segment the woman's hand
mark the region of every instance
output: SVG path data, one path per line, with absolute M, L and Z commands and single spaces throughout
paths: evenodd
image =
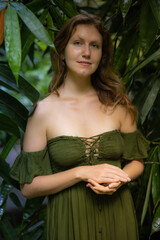
M 106 184 L 122 182 L 127 182 L 131 180 L 128 176 L 128 174 L 126 173 L 121 169 L 120 168 L 110 164 L 97 164 L 99 165 L 87 166 L 83 166 L 78 168 L 78 172 L 79 178 L 83 181 L 89 182 L 89 179 L 91 179 L 100 184 Z
M 104 194 L 111 195 L 117 191 L 124 183 L 123 182 L 119 182 L 113 183 L 106 185 L 108 184 L 100 184 L 95 181 L 91 179 L 89 179 L 87 184 L 86 186 L 91 188 L 96 194 Z

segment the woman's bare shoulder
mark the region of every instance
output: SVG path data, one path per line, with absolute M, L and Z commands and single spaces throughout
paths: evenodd
M 127 108 L 121 105 L 117 105 L 115 110 L 115 114 L 118 119 L 119 119 L 120 123 L 120 131 L 123 132 L 131 132 L 135 131 L 137 127 L 136 128 L 136 123 L 137 122 L 133 121 L 133 118 L 131 114 L 127 109 Z
M 53 109 L 53 106 L 54 100 L 49 96 L 45 98 L 37 103 L 34 111 L 30 117 L 29 116 L 28 120 L 24 137 L 24 141 L 23 146 L 25 151 L 34 151 L 42 149 L 46 144 L 47 139 L 46 136 L 47 123 L 48 117 L 51 112 L 51 105 Z

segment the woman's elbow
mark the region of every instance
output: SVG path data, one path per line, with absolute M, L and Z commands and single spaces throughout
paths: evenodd
M 31 184 L 30 183 L 26 183 L 24 184 L 20 184 L 20 189 L 22 194 L 25 198 L 30 199 L 34 197 L 31 190 Z

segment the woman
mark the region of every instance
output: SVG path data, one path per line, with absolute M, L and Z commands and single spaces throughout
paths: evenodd
M 47 234 L 47 240 L 129 240 L 138 240 L 138 235 L 136 219 L 131 195 L 127 187 L 127 183 L 141 175 L 144 168 L 142 159 L 147 156 L 148 143 L 136 128 L 136 110 L 125 95 L 121 84 L 118 78 L 113 72 L 113 52 L 110 37 L 100 20 L 96 16 L 86 13 L 82 13 L 67 21 L 55 39 L 55 46 L 58 53 L 54 53 L 55 73 L 50 86 L 50 95 L 38 103 L 33 115 L 29 118 L 24 139 L 23 150 L 15 162 L 10 175 L 20 182 L 22 194 L 28 198 L 48 195 L 47 218 L 48 229 Z M 121 169 L 122 158 L 128 163 Z

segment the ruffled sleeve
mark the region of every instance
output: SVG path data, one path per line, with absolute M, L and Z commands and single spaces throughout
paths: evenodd
M 52 170 L 51 168 L 49 156 L 48 152 L 47 147 L 43 150 L 34 152 L 26 152 L 22 151 L 18 156 L 15 161 L 11 169 L 10 174 L 11 178 L 12 178 L 17 181 L 21 184 L 26 183 L 31 183 L 34 177 L 36 176 L 47 175 L 52 174 Z
M 127 160 L 142 159 L 147 158 L 148 154 L 149 153 L 147 153 L 150 147 L 150 143 L 142 134 L 139 130 L 137 130 L 131 133 L 121 133 L 123 139 L 124 147 L 123 154 L 122 158 Z

